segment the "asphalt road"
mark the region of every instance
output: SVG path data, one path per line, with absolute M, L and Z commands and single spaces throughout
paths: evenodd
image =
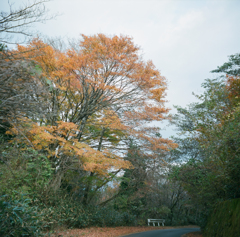
M 180 228 L 178 229 L 171 229 L 157 230 L 149 231 L 138 233 L 127 235 L 125 236 L 128 237 L 181 237 L 183 234 L 191 232 L 200 231 L 200 228 Z

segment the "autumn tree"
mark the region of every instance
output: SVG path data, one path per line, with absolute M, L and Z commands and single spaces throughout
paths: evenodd
M 62 51 L 56 49 L 38 39 L 33 40 L 28 46 L 19 46 L 18 51 L 28 58 L 33 58 L 32 63 L 40 72 L 40 80 L 43 86 L 48 92 L 48 96 L 44 97 L 48 106 L 42 119 L 34 118 L 25 132 L 27 138 L 36 149 L 45 150 L 57 170 L 55 180 L 51 183 L 55 190 L 61 185 L 62 179 L 67 170 L 79 168 L 89 172 L 90 181 L 94 177 L 111 177 L 110 169 L 119 170 L 130 167 L 130 162 L 123 159 L 119 152 L 124 148 L 123 137 L 134 136 L 148 148 L 147 154 L 153 159 L 159 150 L 167 150 L 175 145 L 169 140 L 156 136 L 152 138 L 152 134 L 157 134 L 157 128 L 150 128 L 145 125 L 154 120 L 161 121 L 169 110 L 164 107 L 164 94 L 166 87 L 165 79 L 154 66 L 152 62 L 144 62 L 138 53 L 139 48 L 134 45 L 131 38 L 123 36 L 110 38 L 102 34 L 91 36 L 82 36 L 78 46 Z M 102 185 L 93 187 L 88 181 L 84 198 L 86 204 L 89 199 L 88 190 L 92 188 L 99 189 Z M 107 180 L 103 178 L 103 184 Z

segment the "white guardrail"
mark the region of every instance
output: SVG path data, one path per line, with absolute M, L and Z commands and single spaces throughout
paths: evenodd
M 157 224 L 158 222 L 158 226 L 160 226 L 159 223 L 163 224 L 161 225 L 164 226 L 165 220 L 163 219 L 148 219 L 148 226 L 150 226 L 150 222 L 151 224 L 152 222 L 154 227 L 156 222 Z

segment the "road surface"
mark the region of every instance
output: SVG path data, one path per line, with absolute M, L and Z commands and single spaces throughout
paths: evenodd
M 149 231 L 138 233 L 127 235 L 124 237 L 181 237 L 183 234 L 191 232 L 200 231 L 200 228 L 180 228 L 176 229 L 171 229 L 157 230 Z

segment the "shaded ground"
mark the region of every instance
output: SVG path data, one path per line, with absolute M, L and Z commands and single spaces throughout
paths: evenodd
M 80 229 L 63 230 L 55 231 L 57 232 L 50 236 L 53 237 L 117 237 L 129 234 L 134 233 L 152 230 L 163 229 L 187 228 L 199 227 L 197 226 L 190 226 L 170 227 L 167 226 L 163 227 L 156 227 L 150 226 L 152 227 L 95 227 Z M 201 237 L 199 236 L 193 236 L 196 237 Z M 191 236 L 186 236 L 189 237 L 193 237 Z

